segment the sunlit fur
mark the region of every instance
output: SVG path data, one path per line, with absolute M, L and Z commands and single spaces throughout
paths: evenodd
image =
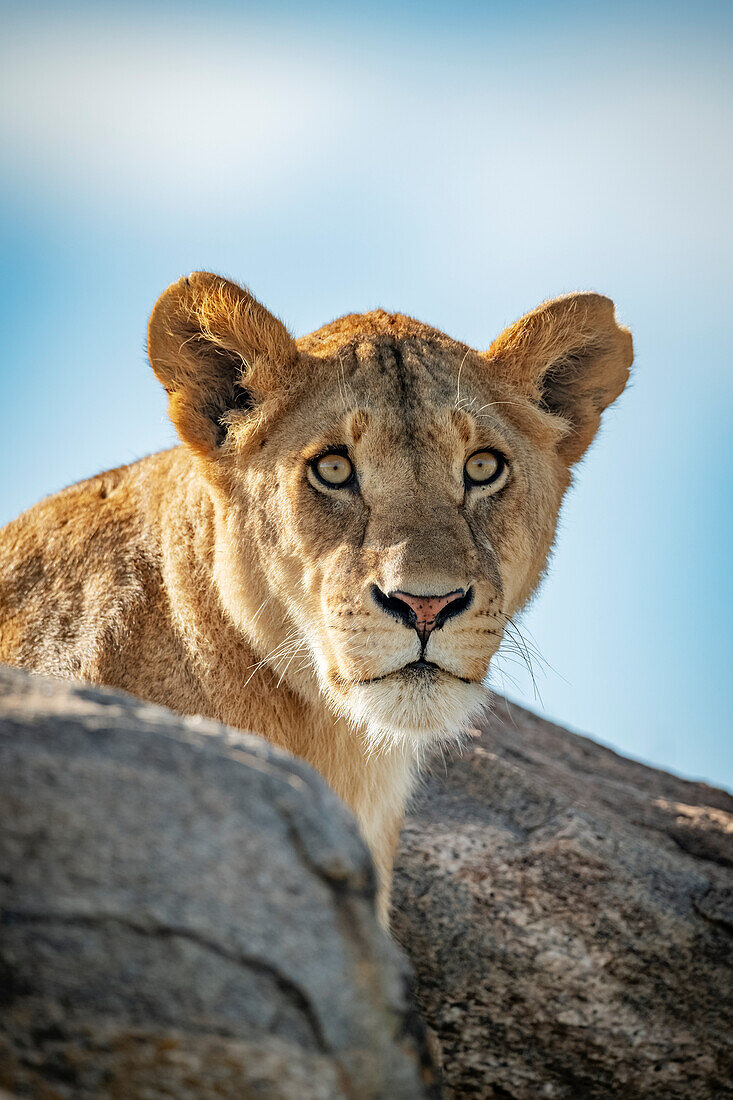
M 201 713 L 260 734 L 309 761 L 351 807 L 373 854 L 380 882 L 379 913 L 386 922 L 394 847 L 417 767 L 435 745 L 460 738 L 486 702 L 485 679 L 508 622 L 528 599 L 543 575 L 571 465 L 581 457 L 598 428 L 602 411 L 624 388 L 632 356 L 630 336 L 615 322 L 612 302 L 592 293 L 549 301 L 511 327 L 485 352 L 476 351 L 415 320 L 382 311 L 342 318 L 298 341 L 245 290 L 218 277 L 200 272 L 171 286 L 155 306 L 149 329 L 150 362 L 169 395 L 169 412 L 184 446 L 77 484 L 37 505 L 0 533 L 0 659 L 33 669 L 113 685 L 185 713 Z M 471 605 L 431 633 L 424 652 L 430 668 L 406 669 L 422 655 L 418 634 L 375 601 L 373 585 L 385 593 L 397 590 L 423 596 L 471 589 Z M 500 490 L 465 485 L 463 464 L 478 449 L 493 449 L 507 458 L 510 475 Z M 333 447 L 346 448 L 358 482 L 343 488 L 323 487 L 309 472 L 309 463 Z

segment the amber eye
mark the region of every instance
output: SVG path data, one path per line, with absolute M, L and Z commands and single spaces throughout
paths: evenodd
M 506 461 L 502 455 L 492 450 L 484 450 L 475 453 L 467 460 L 464 468 L 467 481 L 470 485 L 478 485 L 482 486 L 493 485 L 504 480 L 508 469 Z
M 352 464 L 346 455 L 333 452 L 322 456 L 314 462 L 312 468 L 319 480 L 331 487 L 343 487 L 353 479 L 354 471 Z

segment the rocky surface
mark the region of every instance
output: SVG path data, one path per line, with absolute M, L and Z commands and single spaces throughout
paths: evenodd
M 405 964 L 376 926 L 372 869 L 348 813 L 310 769 L 257 739 L 202 720 L 185 719 L 125 696 L 0 669 L 0 1098 L 147 1100 L 406 1098 L 438 1095 L 419 1024 L 405 1000 Z M 395 882 L 394 933 L 413 959 L 418 1004 L 433 1033 L 446 1098 L 722 1100 L 733 1095 L 733 796 L 640 765 L 497 699 L 495 711 L 461 756 L 453 754 L 427 778 L 403 833 Z
M 638 1098 L 646 1100 L 719 1100 L 733 1096 L 733 802 L 730 794 L 643 766 L 497 699 L 495 712 L 463 754 L 432 770 L 403 833 L 395 885 L 394 932 L 411 956 L 417 975 L 419 1005 L 438 1038 L 447 1097 L 496 1097 L 505 1100 Z
M 310 769 L 259 740 L 201 720 L 187 719 L 118 694 L 0 670 L 0 1093 L 45 1100 L 105 1098 L 208 1100 L 215 1097 L 314 1100 L 424 1097 L 433 1093 L 419 1025 L 405 1004 L 403 958 L 376 926 L 372 869 L 348 812 Z

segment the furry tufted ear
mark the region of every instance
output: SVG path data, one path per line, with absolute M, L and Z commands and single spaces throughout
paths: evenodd
M 169 395 L 169 415 L 181 439 L 199 454 L 210 455 L 226 438 L 225 417 L 232 410 L 247 410 L 255 405 L 257 397 L 249 385 L 255 367 L 265 363 L 276 369 L 291 366 L 297 357 L 295 344 L 282 323 L 268 312 L 247 290 L 221 277 L 205 272 L 197 272 L 171 285 L 160 297 L 152 312 L 148 329 L 148 351 L 153 370 Z
M 546 302 L 505 330 L 484 354 L 496 376 L 519 389 L 544 409 L 565 419 L 570 429 L 557 447 L 568 464 L 573 464 L 581 458 L 597 432 L 602 412 L 623 392 L 634 355 L 630 332 L 616 322 L 613 301 L 593 293 L 578 293 Z

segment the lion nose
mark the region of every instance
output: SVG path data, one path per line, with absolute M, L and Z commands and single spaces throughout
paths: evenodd
M 385 594 L 375 584 L 371 589 L 374 598 L 386 612 L 391 614 L 406 625 L 416 630 L 424 647 L 431 632 L 469 607 L 473 597 L 472 589 L 457 589 L 443 595 L 419 595 L 400 590 L 394 590 Z

